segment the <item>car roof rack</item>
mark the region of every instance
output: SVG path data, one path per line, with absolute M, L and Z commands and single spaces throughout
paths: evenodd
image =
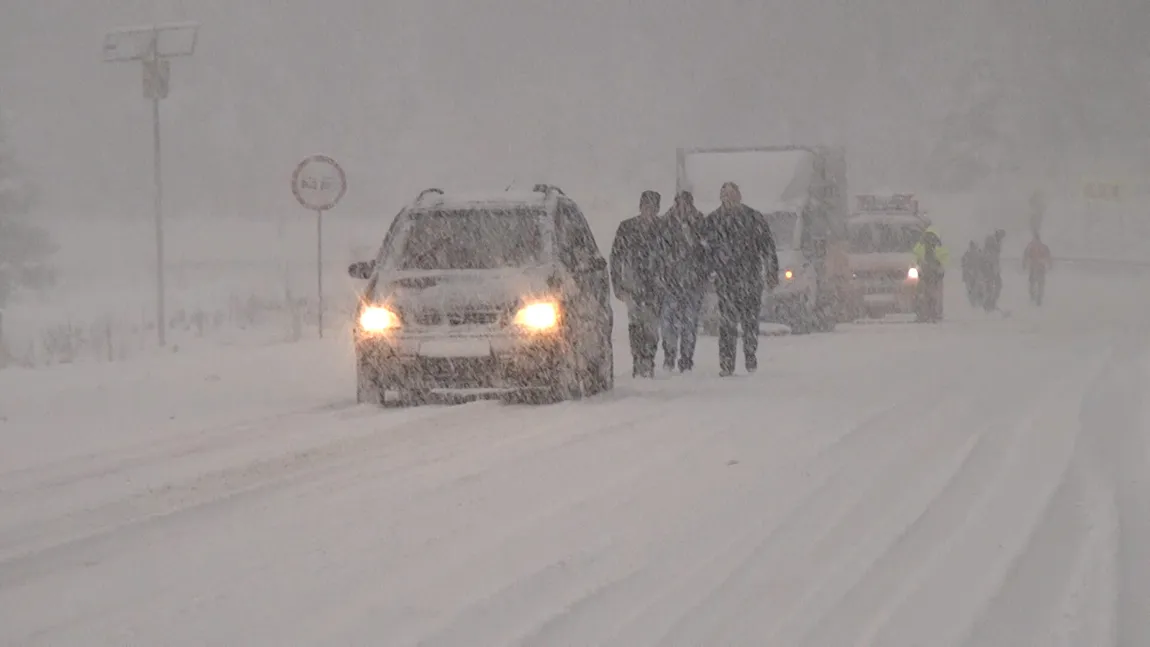
M 418 195 L 414 202 L 416 204 L 421 204 L 426 196 L 433 194 L 437 195 L 441 197 L 444 195 L 444 191 L 442 189 L 433 187 L 422 190 Z
M 534 184 L 533 192 L 548 194 L 548 193 L 555 192 L 561 195 L 566 195 L 560 187 L 543 183 Z

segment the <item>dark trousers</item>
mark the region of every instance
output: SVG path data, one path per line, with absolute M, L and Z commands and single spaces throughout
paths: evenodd
M 1043 301 L 1045 285 L 1045 271 L 1032 271 L 1029 275 L 1030 298 L 1035 305 L 1041 306 Z
M 633 302 L 628 304 L 628 313 L 629 321 L 628 328 L 630 347 L 633 360 L 633 376 L 653 376 L 656 354 L 658 349 L 660 316 L 660 304 L 656 303 Z
M 717 285 L 718 306 L 720 315 L 719 342 L 720 370 L 724 373 L 733 373 L 735 367 L 738 337 L 741 328 L 745 363 L 749 371 L 757 368 L 757 356 L 759 325 L 762 297 L 762 285 Z
M 668 297 L 663 306 L 662 313 L 662 341 L 665 364 L 673 367 L 678 359 L 678 368 L 683 371 L 693 369 L 693 358 L 696 346 L 698 322 L 703 298 L 702 290 L 674 294 Z

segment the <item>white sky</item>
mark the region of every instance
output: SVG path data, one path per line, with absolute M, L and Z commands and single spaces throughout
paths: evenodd
M 43 188 L 47 213 L 139 216 L 150 209 L 150 130 L 137 67 L 100 63 L 100 45 L 106 28 L 149 21 L 195 19 L 204 24 L 196 57 L 174 62 L 173 95 L 164 104 L 168 198 L 174 216 L 210 213 L 267 213 L 294 207 L 286 180 L 296 160 L 321 151 L 339 158 L 354 183 L 345 210 L 389 213 L 418 189 L 433 184 L 470 188 L 547 179 L 574 191 L 614 192 L 629 196 L 644 188 L 673 190 L 674 147 L 766 143 L 843 143 L 849 148 L 853 189 L 873 183 L 911 186 L 950 106 L 963 100 L 955 82 L 970 61 L 987 60 L 1007 94 L 1025 173 L 1073 153 L 1075 168 L 1092 165 L 1141 173 L 1150 169 L 1150 123 L 1143 108 L 1150 103 L 1150 16 L 1141 0 L 1017 0 L 836 0 L 746 1 L 374 0 L 0 0 L 0 106 L 10 113 L 14 145 Z

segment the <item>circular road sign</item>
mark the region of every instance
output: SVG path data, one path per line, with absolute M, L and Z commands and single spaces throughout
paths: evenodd
M 335 160 L 323 155 L 313 155 L 303 160 L 296 168 L 292 176 L 292 191 L 298 202 L 306 208 L 316 211 L 325 211 L 334 207 L 346 193 L 347 185 L 345 173 Z

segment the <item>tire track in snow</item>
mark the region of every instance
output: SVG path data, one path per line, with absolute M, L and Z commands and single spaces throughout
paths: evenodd
M 1150 640 L 1150 475 L 1150 417 L 1146 403 L 1150 389 L 1148 344 L 1143 329 L 1124 336 L 1116 348 L 1107 369 L 1095 382 L 1082 404 L 1080 419 L 1097 454 L 1099 475 L 1110 485 L 1117 514 L 1117 528 L 1115 564 L 1117 578 L 1114 589 L 1115 621 L 1115 645 L 1122 647 L 1145 646 Z
M 484 609 L 505 609 L 505 597 L 516 597 L 528 576 L 508 569 L 490 570 L 500 555 L 513 554 L 520 561 L 537 552 L 537 569 L 546 570 L 572 539 L 589 528 L 606 525 L 605 521 L 632 504 L 639 493 L 663 484 L 658 477 L 707 445 L 725 429 L 720 425 L 705 433 L 688 432 L 669 433 L 655 423 L 643 426 L 630 419 L 614 424 L 615 431 L 633 427 L 631 434 L 618 435 L 603 427 L 587 435 L 600 438 L 600 444 L 583 450 L 605 476 L 591 491 L 575 491 L 563 501 L 516 502 L 507 520 L 485 515 L 448 533 L 421 540 L 419 555 L 409 555 L 396 564 L 376 563 L 373 567 L 395 579 L 408 571 L 420 573 L 418 585 L 396 593 L 372 594 L 378 587 L 352 597 L 354 604 L 340 605 L 316 619 L 317 639 L 336 627 L 350 627 L 367 616 L 370 608 L 396 609 L 399 596 L 408 604 L 417 599 L 431 600 L 436 607 L 458 608 L 461 615 L 448 615 L 423 627 L 408 627 L 404 633 L 389 638 L 403 644 L 434 632 L 437 625 L 445 637 L 468 633 L 471 620 L 485 615 Z M 514 487 L 514 481 L 538 482 L 537 471 L 540 476 L 554 468 L 537 456 L 525 455 L 520 460 L 529 466 L 527 471 L 511 469 L 511 464 L 487 475 L 494 480 L 486 485 L 495 492 Z M 472 599 L 453 582 L 489 582 L 489 590 Z M 570 462 L 579 458 L 570 454 L 556 455 L 556 461 Z M 532 624 L 531 618 L 517 618 L 513 625 Z M 405 612 L 393 616 L 394 623 L 403 625 Z M 673 409 L 664 414 L 668 420 L 682 415 Z M 469 490 L 477 485 L 469 481 L 462 486 Z M 441 489 L 447 498 L 451 489 Z
M 461 410 L 472 405 L 461 405 L 420 420 L 404 430 L 400 439 L 370 426 L 353 435 L 343 434 L 338 440 L 305 450 L 203 474 L 189 481 L 170 483 L 162 487 L 103 504 L 71 512 L 42 523 L 7 531 L 0 538 L 0 583 L 10 584 L 66 566 L 70 563 L 64 556 L 90 542 L 106 543 L 110 536 L 140 524 L 164 522 L 176 515 L 235 500 L 239 496 L 252 494 L 296 482 L 306 482 L 322 472 L 344 477 L 352 465 L 377 461 L 382 453 L 399 457 L 399 470 L 420 466 L 423 462 L 406 460 L 414 447 L 427 447 L 427 433 L 435 432 L 439 444 L 454 445 L 463 440 L 480 443 L 485 434 L 471 427 L 473 413 Z
M 1062 381 L 1034 416 L 1028 436 L 1034 441 L 1019 446 L 1015 452 L 1008 454 L 1005 466 L 989 484 L 988 491 L 996 495 L 981 498 L 968 512 L 967 520 L 943 547 L 945 552 L 939 556 L 934 569 L 928 572 L 919 571 L 918 576 L 870 626 L 865 634 L 876 644 L 959 644 L 980 621 L 994 598 L 1005 586 L 1014 567 L 1025 554 L 1033 536 L 1047 517 L 1047 513 L 1061 488 L 1072 460 L 1080 430 L 1075 418 L 1083 384 L 1087 379 Z M 1076 366 L 1090 376 L 1096 369 L 1093 364 L 1080 362 Z M 1069 570 L 1063 570 L 1062 577 L 1069 578 Z M 1063 569 L 1065 564 L 1056 564 L 1052 568 Z
M 887 464 L 903 457 L 909 439 L 914 439 L 916 429 L 904 424 L 906 420 L 930 411 L 933 406 L 923 396 L 959 382 L 957 377 L 950 377 L 939 382 L 926 382 L 923 389 L 914 393 L 894 406 L 855 425 L 847 434 L 812 458 L 802 470 L 810 475 L 810 488 L 779 512 L 778 516 L 767 516 L 732 540 L 720 544 L 721 548 L 697 564 L 695 569 L 684 576 L 674 595 L 665 598 L 674 611 L 660 609 L 657 614 L 662 622 L 672 622 L 655 642 L 636 635 L 637 641 L 662 643 L 667 641 L 705 644 L 712 635 L 739 613 L 732 610 L 731 600 L 745 599 L 739 592 L 752 585 L 752 576 L 747 566 L 769 546 L 784 536 L 796 532 L 799 522 L 807 518 L 817 501 L 832 504 L 857 491 L 857 482 L 882 472 Z M 642 615 L 641 624 L 655 623 L 653 610 Z M 745 515 L 748 501 L 741 501 L 733 509 Z M 876 461 L 870 462 L 852 459 L 873 453 Z M 779 492 L 756 491 L 766 501 Z M 725 527 L 746 527 L 747 523 L 730 523 Z M 629 642 L 632 638 L 628 629 L 621 642 Z M 684 595 L 684 589 L 694 591 L 695 595 Z
M 941 422 L 964 421 L 964 416 L 981 419 L 984 413 L 973 414 L 971 403 L 965 396 L 940 402 L 933 412 L 934 425 L 928 420 L 919 428 L 920 434 L 908 441 L 904 452 L 874 476 L 873 481 L 837 501 L 831 514 L 810 513 L 819 530 L 804 535 L 796 527 L 754 557 L 760 574 L 752 593 L 737 604 L 739 611 L 714 639 L 730 641 L 758 635 L 768 644 L 795 644 L 803 632 L 823 619 L 827 597 L 858 579 L 897 539 L 898 532 L 931 505 L 986 432 L 967 433 L 965 423 L 946 428 Z M 932 427 L 941 430 L 931 435 L 922 431 Z M 769 616 L 760 612 L 770 608 Z
M 981 432 L 974 447 L 947 477 L 943 486 L 913 520 L 908 523 L 883 554 L 869 564 L 860 576 L 815 618 L 807 617 L 808 632 L 801 637 L 801 644 L 820 645 L 871 644 L 874 635 L 925 578 L 930 577 L 946 558 L 948 546 L 974 513 L 997 493 L 992 486 L 1003 478 L 1009 458 L 1046 431 L 1033 425 L 1028 407 L 1051 400 L 1044 388 L 1040 393 L 1029 393 L 1022 402 L 999 403 L 997 420 Z M 1021 412 L 1007 413 L 1010 403 L 1023 407 Z M 787 644 L 800 644 L 799 636 L 793 636 Z

